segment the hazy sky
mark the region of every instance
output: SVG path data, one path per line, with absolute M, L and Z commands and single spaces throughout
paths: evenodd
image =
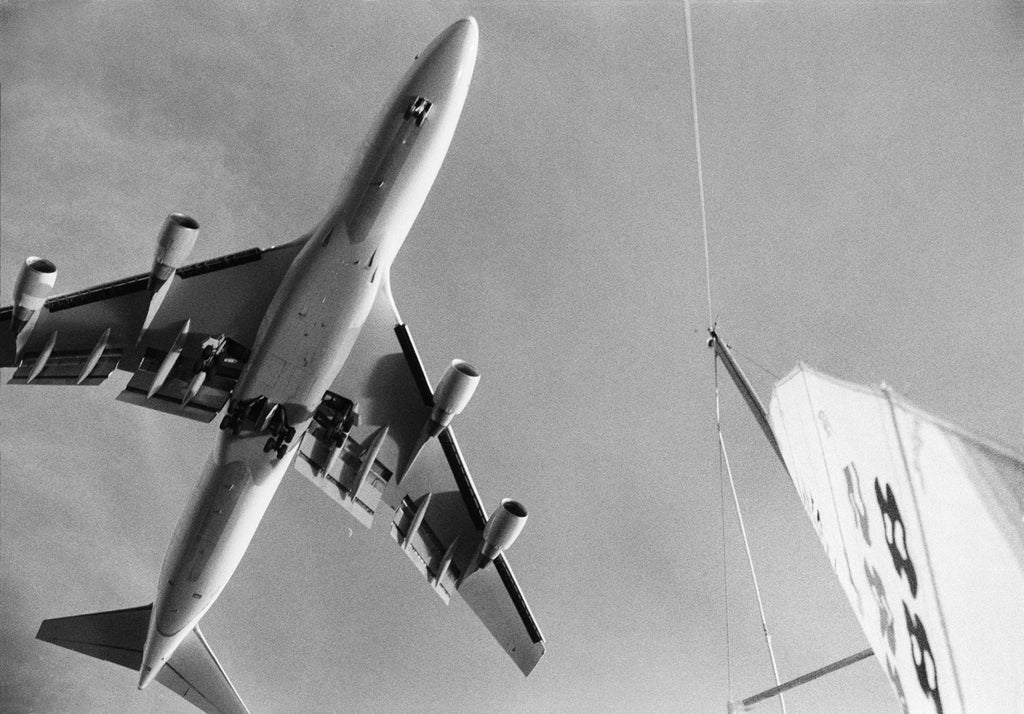
M 732 506 L 723 523 L 711 356 L 704 344 L 707 312 L 682 2 L 388 3 L 110 3 L 8 2 L 0 8 L 3 303 L 24 256 L 39 253 L 58 263 L 61 293 L 148 270 L 159 225 L 167 212 L 185 210 L 203 225 L 194 259 L 288 241 L 315 224 L 384 98 L 417 52 L 448 24 L 470 13 L 480 24 L 480 50 L 472 87 L 449 157 L 392 273 L 396 301 L 435 380 L 452 357 L 468 359 L 484 373 L 481 388 L 455 428 L 487 508 L 509 495 L 528 505 L 531 520 L 509 557 L 548 641 L 548 654 L 526 680 L 460 600 L 445 609 L 382 529 L 366 531 L 301 477 L 286 478 L 234 580 L 202 623 L 212 647 L 253 712 L 420 711 L 713 711 L 773 684 Z M 779 377 L 800 360 L 847 380 L 889 384 L 915 403 L 1020 450 L 1024 352 L 1022 99 L 1024 4 L 1005 2 L 694 3 L 692 17 L 709 218 L 713 309 L 727 340 Z M 161 686 L 137 693 L 134 673 L 32 639 L 42 618 L 149 604 L 170 533 L 214 440 L 215 429 L 113 401 L 126 376 L 96 388 L 3 388 L 0 502 L 0 684 L 12 712 L 194 712 Z M 723 384 L 724 426 L 783 678 L 796 676 L 867 646 L 793 489 L 731 387 Z M 789 695 L 790 712 L 894 712 L 897 708 L 877 662 L 865 661 Z M 766 400 L 773 378 L 748 361 L 746 366 Z

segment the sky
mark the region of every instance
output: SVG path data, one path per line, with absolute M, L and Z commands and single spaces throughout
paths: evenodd
M 416 53 L 449 23 L 472 13 L 481 27 L 479 56 L 464 113 L 441 173 L 392 271 L 394 297 L 434 380 L 455 356 L 474 363 L 484 378 L 454 428 L 487 509 L 512 496 L 530 509 L 530 523 L 508 556 L 547 640 L 547 655 L 526 679 L 459 600 L 443 606 L 382 530 L 365 530 L 299 476 L 286 478 L 234 578 L 201 624 L 212 647 L 252 712 L 420 711 L 425 712 L 713 712 L 774 684 L 736 518 L 724 496 L 715 422 L 715 370 L 705 342 L 709 314 L 682 2 L 505 2 L 145 3 L 7 2 L 0 9 L 0 288 L 7 297 L 24 256 L 43 255 L 58 263 L 58 293 L 147 271 L 163 216 L 183 210 L 202 224 L 194 260 L 291 240 L 318 222 L 377 111 Z M 1024 188 L 1022 125 L 1024 4 L 1005 2 L 693 2 L 693 37 L 708 222 L 712 314 L 762 396 L 800 360 L 845 380 L 890 385 L 913 403 L 1022 451 Z M 132 672 L 34 640 L 41 619 L 149 604 L 172 528 L 214 441 L 216 429 L 114 401 L 128 376 L 120 374 L 98 388 L 0 388 L 0 694 L 10 712 L 194 712 L 162 686 L 139 692 Z M 781 675 L 795 677 L 868 646 L 787 478 L 731 385 L 721 382 L 722 421 Z M 888 683 L 873 658 L 788 694 L 789 712 L 896 712 Z

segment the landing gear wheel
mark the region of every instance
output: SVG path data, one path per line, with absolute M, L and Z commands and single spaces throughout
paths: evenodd
M 264 453 L 268 453 L 277 448 L 276 439 L 272 437 L 268 439 L 263 448 Z
M 283 459 L 286 453 L 288 448 L 286 444 L 283 444 L 277 448 L 277 455 L 278 459 Z

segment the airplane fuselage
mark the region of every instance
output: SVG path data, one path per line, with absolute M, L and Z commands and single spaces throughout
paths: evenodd
M 223 428 L 176 527 L 163 564 L 145 646 L 139 686 L 146 686 L 217 598 L 238 565 L 295 454 L 301 436 L 323 396 L 342 369 L 381 286 L 438 173 L 460 115 L 475 62 L 477 35 L 475 22 L 468 18 L 452 25 L 421 53 L 386 106 L 367 142 L 363 156 L 329 212 L 308 237 L 282 281 L 260 325 L 251 355 L 232 395 L 231 409 L 242 410 L 255 403 L 260 411 L 250 428 Z M 268 434 L 265 425 L 271 418 L 295 431 L 281 448 L 267 450 Z

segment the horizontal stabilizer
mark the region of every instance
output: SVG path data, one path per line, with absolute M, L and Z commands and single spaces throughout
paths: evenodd
M 197 626 L 180 644 L 168 662 L 157 675 L 157 681 L 208 714 L 250 714 Z
M 152 605 L 142 607 L 45 620 L 41 625 L 36 637 L 41 640 L 126 667 L 135 671 L 140 670 Z M 208 714 L 250 714 L 197 626 L 181 643 L 157 676 L 157 681 Z
M 135 671 L 139 671 L 152 605 L 142 607 L 44 620 L 35 638 L 117 664 Z

